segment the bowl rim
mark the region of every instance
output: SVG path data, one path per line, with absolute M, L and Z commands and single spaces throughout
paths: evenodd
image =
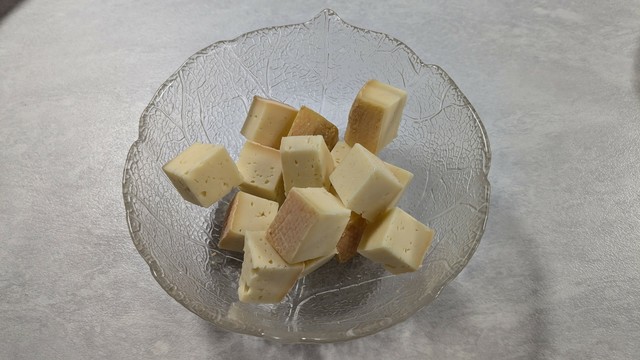
M 486 229 L 489 212 L 491 185 L 488 178 L 491 160 L 491 154 L 489 141 L 486 130 L 475 109 L 450 76 L 438 65 L 424 63 L 416 53 L 404 43 L 388 34 L 355 26 L 345 21 L 332 9 L 325 8 L 312 18 L 304 22 L 266 27 L 250 31 L 228 40 L 217 41 L 195 53 L 182 63 L 178 68 L 168 79 L 163 82 L 141 114 L 138 127 L 138 137 L 129 148 L 123 172 L 122 183 L 123 197 L 128 231 L 136 249 L 146 262 L 154 279 L 170 296 L 187 309 L 218 328 L 232 332 L 255 336 L 283 343 L 325 343 L 347 341 L 370 335 L 403 322 L 435 300 L 446 286 L 464 269 L 474 254 Z M 312 338 L 301 336 L 294 336 L 286 338 L 272 334 L 264 330 L 257 332 L 234 326 L 232 322 L 215 322 L 210 319 L 209 313 L 198 303 L 193 303 L 172 283 L 165 278 L 161 269 L 149 249 L 142 244 L 139 233 L 135 230 L 131 215 L 133 209 L 131 195 L 127 191 L 127 187 L 131 179 L 130 172 L 135 150 L 143 141 L 143 130 L 147 124 L 147 115 L 156 102 L 176 79 L 184 68 L 198 57 L 209 53 L 216 48 L 230 44 L 260 32 L 277 30 L 283 28 L 311 24 L 322 17 L 337 21 L 348 27 L 364 32 L 383 36 L 387 40 L 395 43 L 397 47 L 405 51 L 420 68 L 429 68 L 438 71 L 451 88 L 456 89 L 461 97 L 464 106 L 468 108 L 482 138 L 483 152 L 482 180 L 485 186 L 484 218 L 472 246 L 466 256 L 458 262 L 459 266 L 442 284 L 434 293 L 433 297 L 424 297 L 412 310 L 388 322 L 378 323 L 374 326 L 368 327 L 366 331 L 331 334 L 321 338 Z M 222 320 L 218 317 L 213 317 Z

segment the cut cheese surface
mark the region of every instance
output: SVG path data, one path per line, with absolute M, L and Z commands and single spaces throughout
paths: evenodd
M 225 148 L 221 145 L 195 143 L 164 165 L 163 170 L 183 198 L 190 202 L 207 208 L 221 199 L 235 187 L 241 184 L 243 180 L 242 176 Z
M 366 220 L 356 213 L 352 212 L 348 223 L 339 241 L 336 246 L 337 256 L 338 262 L 343 263 L 348 261 L 357 254 L 357 249 L 367 224 Z
M 340 201 L 323 188 L 292 188 L 267 232 L 267 240 L 288 263 L 297 263 L 335 253 L 336 246 L 349 220 L 351 212 L 343 206 Z
M 309 260 L 303 262 L 304 266 L 304 268 L 300 276 L 301 277 L 307 276 L 309 274 L 313 272 L 331 260 L 335 255 L 335 253 L 330 253 L 330 254 L 317 258 Z
M 273 248 L 265 239 L 265 232 L 257 231 L 249 231 L 245 234 L 244 257 L 239 283 L 238 293 L 240 302 L 255 303 L 279 303 L 293 286 L 299 277 L 303 269 L 304 264 L 290 264 L 284 261 Z
M 251 141 L 247 141 L 240 152 L 237 164 L 238 169 L 243 176 L 244 180 L 240 186 L 241 190 L 254 195 L 281 203 L 284 199 L 284 184 L 282 174 L 282 165 L 279 151 L 273 148 L 262 145 Z
M 373 261 L 384 265 L 387 270 L 395 274 L 414 271 L 420 267 L 434 236 L 434 231 L 414 218 L 404 211 L 397 207 L 388 211 L 374 223 L 369 224 L 365 230 L 357 251 L 362 255 Z
M 294 120 L 290 130 L 287 136 L 316 135 L 322 135 L 329 150 L 333 149 L 333 148 L 338 141 L 338 128 L 321 115 L 307 107 L 302 106 L 298 112 L 296 117 Z
M 265 199 L 240 191 L 234 197 L 229 207 L 223 230 L 220 239 L 218 246 L 223 249 L 240 252 L 243 252 L 245 233 L 248 231 L 266 231 L 269 226 L 275 217 L 278 210 L 278 203 Z
M 359 214 L 368 221 L 372 221 L 380 214 L 385 211 L 390 204 L 402 190 L 402 185 L 383 161 L 359 144 L 356 144 L 329 177 L 331 182 L 340 199 L 346 207 Z
M 306 188 L 307 187 L 323 187 L 329 190 L 330 184 L 329 176 L 334 169 L 333 160 L 323 138 L 319 135 L 313 136 L 289 136 L 282 139 L 282 145 L 280 149 L 285 194 L 288 194 L 289 190 L 294 187 Z
M 245 121 L 241 130 L 241 134 L 247 139 L 272 148 L 279 149 L 281 138 L 287 135 L 297 114 L 297 110 L 291 106 L 272 100 L 264 98 L 255 95 Z
M 392 141 L 396 137 L 405 104 L 407 100 L 407 93 L 403 90 L 376 80 L 369 80 L 362 88 L 357 95 L 350 110 L 348 124 L 345 134 L 345 142 L 352 146 L 356 143 L 360 143 L 372 153 L 376 154 Z
M 384 162 L 388 168 L 396 177 L 402 186 L 403 188 L 399 194 L 392 200 L 388 207 L 389 208 L 395 207 L 398 202 L 401 198 L 413 178 L 413 174 L 406 170 L 394 165 L 390 163 Z M 336 168 L 340 163 L 346 156 L 351 149 L 351 147 L 343 141 L 339 141 L 336 145 L 331 152 L 334 162 Z
M 401 183 L 402 189 L 391 202 L 388 207 L 390 209 L 396 206 L 398 202 L 411 182 L 414 176 L 413 173 L 392 164 L 384 162 L 385 164 L 390 171 L 395 175 L 396 179 Z
M 331 151 L 331 154 L 334 162 L 334 166 L 337 167 L 340 163 L 346 156 L 351 149 L 351 147 L 347 143 L 343 141 L 339 141 L 334 147 Z

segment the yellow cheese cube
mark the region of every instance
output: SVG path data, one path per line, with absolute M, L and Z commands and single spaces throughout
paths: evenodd
M 297 263 L 331 254 L 335 252 L 336 245 L 345 229 L 351 212 L 343 206 L 340 201 L 323 188 L 292 188 L 267 232 L 267 240 L 288 263 Z
M 223 230 L 221 234 L 218 246 L 223 249 L 240 252 L 243 252 L 245 233 L 248 231 L 266 231 L 269 226 L 275 217 L 278 210 L 278 203 L 265 199 L 240 191 L 234 197 L 229 207 Z
M 331 153 L 334 163 L 334 167 L 337 167 L 340 163 L 346 156 L 350 150 L 352 148 L 346 142 L 342 141 L 338 141 L 334 147 L 331 151 Z
M 388 208 L 392 208 L 396 206 L 397 203 L 400 199 L 413 178 L 413 174 L 406 170 L 389 163 L 385 162 L 386 165 L 396 177 L 403 187 L 401 191 L 394 200 L 392 200 Z M 347 155 L 351 148 L 350 146 L 343 141 L 339 141 L 336 145 L 331 152 L 334 162 L 336 168 L 340 163 Z
M 330 184 L 329 176 L 334 169 L 332 157 L 321 135 L 314 136 L 289 136 L 282 139 L 282 145 L 280 150 L 285 194 L 288 194 L 289 190 L 294 187 L 323 187 L 329 190 Z
M 358 252 L 372 261 L 383 264 L 387 270 L 395 274 L 414 271 L 420 267 L 434 236 L 434 231 L 418 221 L 406 212 L 397 207 L 388 211 L 375 222 L 370 224 L 365 230 L 358 248 Z
M 241 183 L 243 179 L 235 164 L 224 147 L 220 145 L 195 143 L 163 166 L 163 170 L 183 198 L 190 202 L 207 208 L 219 200 Z
M 324 138 L 326 144 L 329 150 L 332 150 L 335 145 L 338 141 L 338 128 L 321 115 L 310 109 L 304 106 L 302 106 L 293 122 L 290 130 L 288 136 L 320 135 Z
M 273 248 L 265 239 L 265 232 L 257 231 L 249 231 L 245 233 L 244 258 L 239 283 L 238 293 L 240 302 L 253 303 L 277 303 L 281 301 L 296 282 L 303 269 L 303 264 L 290 264 L 284 261 Z
M 311 273 L 327 263 L 335 256 L 335 253 L 331 253 L 324 256 L 309 260 L 303 262 L 304 268 L 300 276 L 301 278 Z
M 406 189 L 412 180 L 414 175 L 407 170 L 401 168 L 392 164 L 384 162 L 385 164 L 390 171 L 395 175 L 396 179 L 401 183 L 402 189 L 391 202 L 388 207 L 390 209 L 396 206 L 398 202 L 404 193 Z
M 245 121 L 241 130 L 241 134 L 245 136 L 247 139 L 272 148 L 279 149 L 281 138 L 287 135 L 297 114 L 297 110 L 291 106 L 272 100 L 263 98 L 255 95 Z
M 338 262 L 343 263 L 348 261 L 357 254 L 357 249 L 367 224 L 366 220 L 356 213 L 352 212 L 348 223 L 336 247 Z
M 373 221 L 377 216 L 386 210 L 391 201 L 395 199 L 402 189 L 402 185 L 396 178 L 383 161 L 359 144 L 356 144 L 330 176 L 331 183 L 345 206 L 369 221 Z
M 284 199 L 284 184 L 282 174 L 282 165 L 279 151 L 273 148 L 262 145 L 251 141 L 247 141 L 240 152 L 237 164 L 238 169 L 243 176 L 244 180 L 240 187 L 241 190 L 254 195 L 281 203 Z
M 396 137 L 405 104 L 407 100 L 407 92 L 376 80 L 369 80 L 358 93 L 350 110 L 348 123 L 345 135 L 345 142 L 352 146 L 356 143 L 360 143 L 375 155 Z

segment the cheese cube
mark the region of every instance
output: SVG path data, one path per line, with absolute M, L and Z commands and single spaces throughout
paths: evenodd
M 388 208 L 392 208 L 396 206 L 397 202 L 399 201 L 412 179 L 414 175 L 410 172 L 406 170 L 389 163 L 385 162 L 386 165 L 396 177 L 403 187 L 401 191 L 394 200 L 392 200 Z M 331 152 L 334 162 L 336 168 L 340 163 L 347 155 L 351 148 L 350 146 L 343 141 L 339 141 L 336 145 Z
M 285 194 L 288 194 L 289 190 L 294 187 L 324 187 L 329 190 L 330 184 L 329 176 L 334 169 L 332 157 L 321 135 L 314 136 L 291 136 L 283 138 L 280 151 L 281 157 Z
M 245 121 L 241 130 L 241 134 L 247 139 L 272 148 L 279 149 L 281 138 L 287 135 L 297 114 L 297 110 L 291 106 L 272 100 L 263 98 L 255 95 Z
M 356 143 L 360 143 L 375 155 L 396 137 L 405 104 L 407 100 L 407 92 L 376 80 L 369 80 L 358 93 L 350 110 L 348 123 L 345 135 L 345 142 L 352 146 Z
M 334 253 L 337 244 L 349 220 L 350 211 L 344 207 L 340 201 L 323 188 L 292 188 L 272 223 L 267 231 L 267 240 L 288 263 L 297 263 Z
M 244 258 L 239 283 L 238 293 L 240 302 L 253 303 L 277 303 L 281 301 L 296 282 L 303 269 L 303 264 L 290 264 L 284 261 L 273 248 L 265 239 L 265 232 L 259 231 L 249 231 L 245 233 Z
M 366 220 L 356 213 L 352 212 L 348 223 L 336 246 L 338 262 L 343 263 L 348 261 L 357 254 L 357 249 L 362 237 L 362 235 L 367 225 Z
M 233 187 L 238 186 L 243 180 L 242 176 L 225 148 L 221 145 L 195 143 L 164 165 L 163 170 L 183 198 L 190 202 L 207 208 L 222 198 L 231 191 Z
M 396 179 L 401 183 L 402 189 L 391 202 L 388 207 L 388 210 L 396 206 L 399 200 L 400 200 L 406 189 L 412 180 L 414 175 L 410 172 L 406 170 L 389 163 L 384 163 L 390 171 L 395 175 Z
M 278 203 L 268 200 L 240 191 L 235 196 L 229 206 L 224 226 L 220 238 L 218 246 L 223 249 L 240 252 L 243 252 L 245 233 L 248 231 L 266 231 L 269 226 L 275 217 L 278 210 Z
M 294 120 L 290 130 L 287 136 L 318 135 L 322 135 L 329 150 L 333 149 L 333 148 L 338 141 L 338 128 L 322 116 L 314 111 L 304 106 L 302 106 Z
M 284 184 L 282 174 L 282 164 L 280 158 L 280 152 L 276 149 L 259 144 L 251 141 L 247 141 L 240 152 L 237 164 L 238 168 L 244 179 L 243 183 L 239 186 L 241 190 L 254 195 L 281 203 L 284 199 Z
M 334 147 L 331 151 L 331 153 L 334 163 L 334 167 L 337 167 L 340 163 L 346 156 L 351 149 L 351 145 L 350 147 L 346 142 L 342 141 L 338 141 Z
M 418 221 L 406 212 L 397 207 L 388 211 L 380 218 L 366 228 L 358 248 L 358 252 L 371 260 L 385 265 L 386 269 L 395 274 L 414 271 L 420 267 L 434 236 L 434 231 Z
M 368 221 L 372 221 L 380 214 L 386 210 L 391 201 L 395 199 L 402 189 L 402 185 L 396 178 L 383 161 L 359 144 L 356 144 L 330 176 L 331 183 L 345 206 L 351 210 L 359 214 Z
M 324 265 L 332 259 L 335 255 L 335 253 L 331 253 L 324 256 L 309 260 L 303 262 L 304 268 L 299 278 L 306 276 L 319 268 Z

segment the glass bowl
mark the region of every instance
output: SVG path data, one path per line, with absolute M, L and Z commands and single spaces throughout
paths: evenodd
M 226 330 L 259 336 L 283 342 L 328 342 L 352 339 L 374 333 L 404 320 L 435 299 L 444 286 L 456 276 L 467 263 L 478 245 L 486 224 L 490 187 L 487 178 L 490 160 L 489 144 L 483 125 L 472 106 L 448 75 L 438 66 L 425 64 L 403 43 L 387 35 L 355 27 L 344 22 L 333 11 L 326 9 L 305 23 L 256 30 L 229 41 L 218 42 L 193 55 L 159 89 L 141 116 L 138 139 L 132 145 L 127 158 L 123 178 L 123 194 L 130 233 L 136 247 L 149 266 L 154 277 L 171 296 L 192 312 Z M 162 165 L 196 141 L 223 144 L 235 160 L 244 141 L 240 131 L 253 95 L 258 95 L 279 100 L 296 107 L 307 105 L 336 124 L 343 135 L 351 103 L 361 86 L 369 79 L 377 79 L 408 90 L 408 99 L 398 136 L 379 156 L 385 160 L 411 171 L 415 176 L 398 206 L 438 232 L 419 271 L 394 277 L 362 256 L 342 266 L 334 260 L 297 283 L 282 303 L 267 305 L 251 305 L 237 302 L 237 287 L 242 255 L 218 249 L 217 242 L 231 194 L 207 209 L 183 201 L 161 169 Z

